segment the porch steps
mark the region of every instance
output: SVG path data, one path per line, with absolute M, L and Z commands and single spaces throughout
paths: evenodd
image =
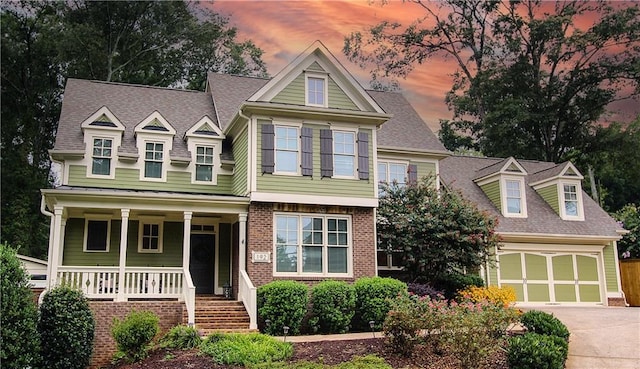
M 253 332 L 249 328 L 250 319 L 242 302 L 231 300 L 226 300 L 220 296 L 206 295 L 197 295 L 195 305 L 195 325 L 201 336 L 205 336 L 215 332 Z M 185 307 L 183 311 L 183 321 L 187 323 L 188 317 Z

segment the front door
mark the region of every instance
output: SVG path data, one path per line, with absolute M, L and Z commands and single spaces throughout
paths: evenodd
M 191 234 L 190 269 L 191 276 L 196 289 L 196 294 L 214 294 L 214 288 L 215 253 L 215 234 Z

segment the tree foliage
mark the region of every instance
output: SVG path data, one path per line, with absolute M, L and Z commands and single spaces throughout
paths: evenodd
M 634 204 L 628 204 L 613 215 L 622 225 L 629 232 L 617 243 L 619 256 L 621 259 L 632 258 L 640 258 L 640 208 Z
M 448 275 L 465 270 L 478 270 L 486 261 L 499 242 L 499 237 L 493 232 L 498 220 L 480 211 L 471 203 L 463 198 L 459 193 L 451 191 L 438 191 L 431 178 L 426 178 L 416 183 L 403 186 L 392 185 L 384 187 L 385 194 L 380 200 L 377 218 L 378 247 L 390 251 L 397 250 L 402 251 L 403 267 L 412 280 L 432 283 L 446 279 Z
M 0 341 L 0 360 L 3 368 L 12 369 L 19 369 L 37 366 L 40 340 L 36 330 L 38 314 L 33 294 L 29 287 L 29 279 L 27 274 L 16 255 L 16 250 L 7 244 L 0 244 L 0 265 L 1 293 L 0 328 L 1 332 Z
M 237 30 L 229 25 L 229 20 L 192 2 L 172 1 L 147 1 L 125 2 L 79 0 L 56 2 L 23 0 L 19 2 L 2 2 L 0 10 L 2 29 L 1 49 L 2 181 L 1 205 L 2 217 L 1 239 L 15 245 L 22 245 L 25 254 L 43 258 L 47 251 L 48 227 L 45 217 L 39 211 L 40 189 L 51 187 L 53 181 L 48 151 L 53 147 L 65 81 L 69 77 L 161 86 L 182 87 L 204 90 L 207 71 L 263 76 L 267 73 L 261 58 L 263 52 L 250 41 L 237 40 Z

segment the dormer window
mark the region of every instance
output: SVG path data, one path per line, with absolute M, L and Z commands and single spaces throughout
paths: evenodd
M 103 138 L 93 138 L 92 163 L 92 174 L 96 175 L 100 175 L 109 176 L 111 173 L 111 162 L 113 143 L 113 139 Z
M 522 196 L 520 186 L 520 181 L 514 180 L 506 180 L 506 188 L 507 210 L 507 214 L 522 214 Z
M 572 220 L 579 221 L 584 220 L 584 215 L 583 208 L 581 187 L 579 182 L 567 181 L 561 181 L 558 185 L 558 196 L 560 196 L 560 216 L 565 220 Z
M 325 107 L 327 107 L 327 92 L 328 88 L 327 83 L 327 76 L 322 74 L 307 74 L 305 79 L 306 91 L 306 105 Z
M 564 194 L 564 198 L 565 214 L 568 216 L 578 216 L 578 204 L 577 189 L 575 185 L 563 184 Z
M 145 159 L 144 178 L 162 178 L 162 171 L 164 152 L 163 143 L 155 142 L 146 142 L 145 147 Z
M 211 182 L 213 179 L 214 150 L 214 146 L 196 146 L 196 170 L 195 177 L 196 181 L 205 182 Z

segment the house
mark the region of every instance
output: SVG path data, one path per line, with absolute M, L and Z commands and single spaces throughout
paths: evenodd
M 165 322 L 182 319 L 181 305 L 186 309 L 184 322 L 213 329 L 230 328 L 223 322 L 198 319 L 216 299 L 211 295 L 231 295 L 246 311 L 245 328 L 257 328 L 256 287 L 277 279 L 294 279 L 311 284 L 326 279 L 352 281 L 377 274 L 375 224 L 379 181 L 405 180 L 439 173 L 439 161 L 449 154 L 401 94 L 366 91 L 319 41 L 315 43 L 273 78 L 267 79 L 209 73 L 206 92 L 188 91 L 127 84 L 68 79 L 55 144 L 49 155 L 60 165 L 60 186 L 42 190 L 42 210 L 51 220 L 48 268 L 48 288 L 62 284 L 77 286 L 91 299 L 96 316 L 109 324 L 115 314 L 133 308 L 155 309 Z M 378 261 L 384 268 L 387 259 Z
M 29 277 L 30 281 L 30 286 L 34 293 L 38 294 L 42 289 L 46 287 L 47 267 L 47 261 L 36 258 L 30 257 L 25 255 L 17 254 L 17 257 L 20 261 Z
M 582 190 L 581 183 L 583 177 L 574 165 L 569 162 L 558 164 L 537 161 L 463 156 L 451 156 L 440 161 L 440 177 L 444 186 L 457 191 L 484 211 L 498 218 L 497 232 L 503 237 L 501 247 L 495 251 L 496 257 L 485 269 L 485 280 L 489 285 L 510 286 L 516 290 L 518 302 L 527 304 L 624 305 L 617 254 L 616 241 L 620 239 L 623 231 L 615 221 Z

